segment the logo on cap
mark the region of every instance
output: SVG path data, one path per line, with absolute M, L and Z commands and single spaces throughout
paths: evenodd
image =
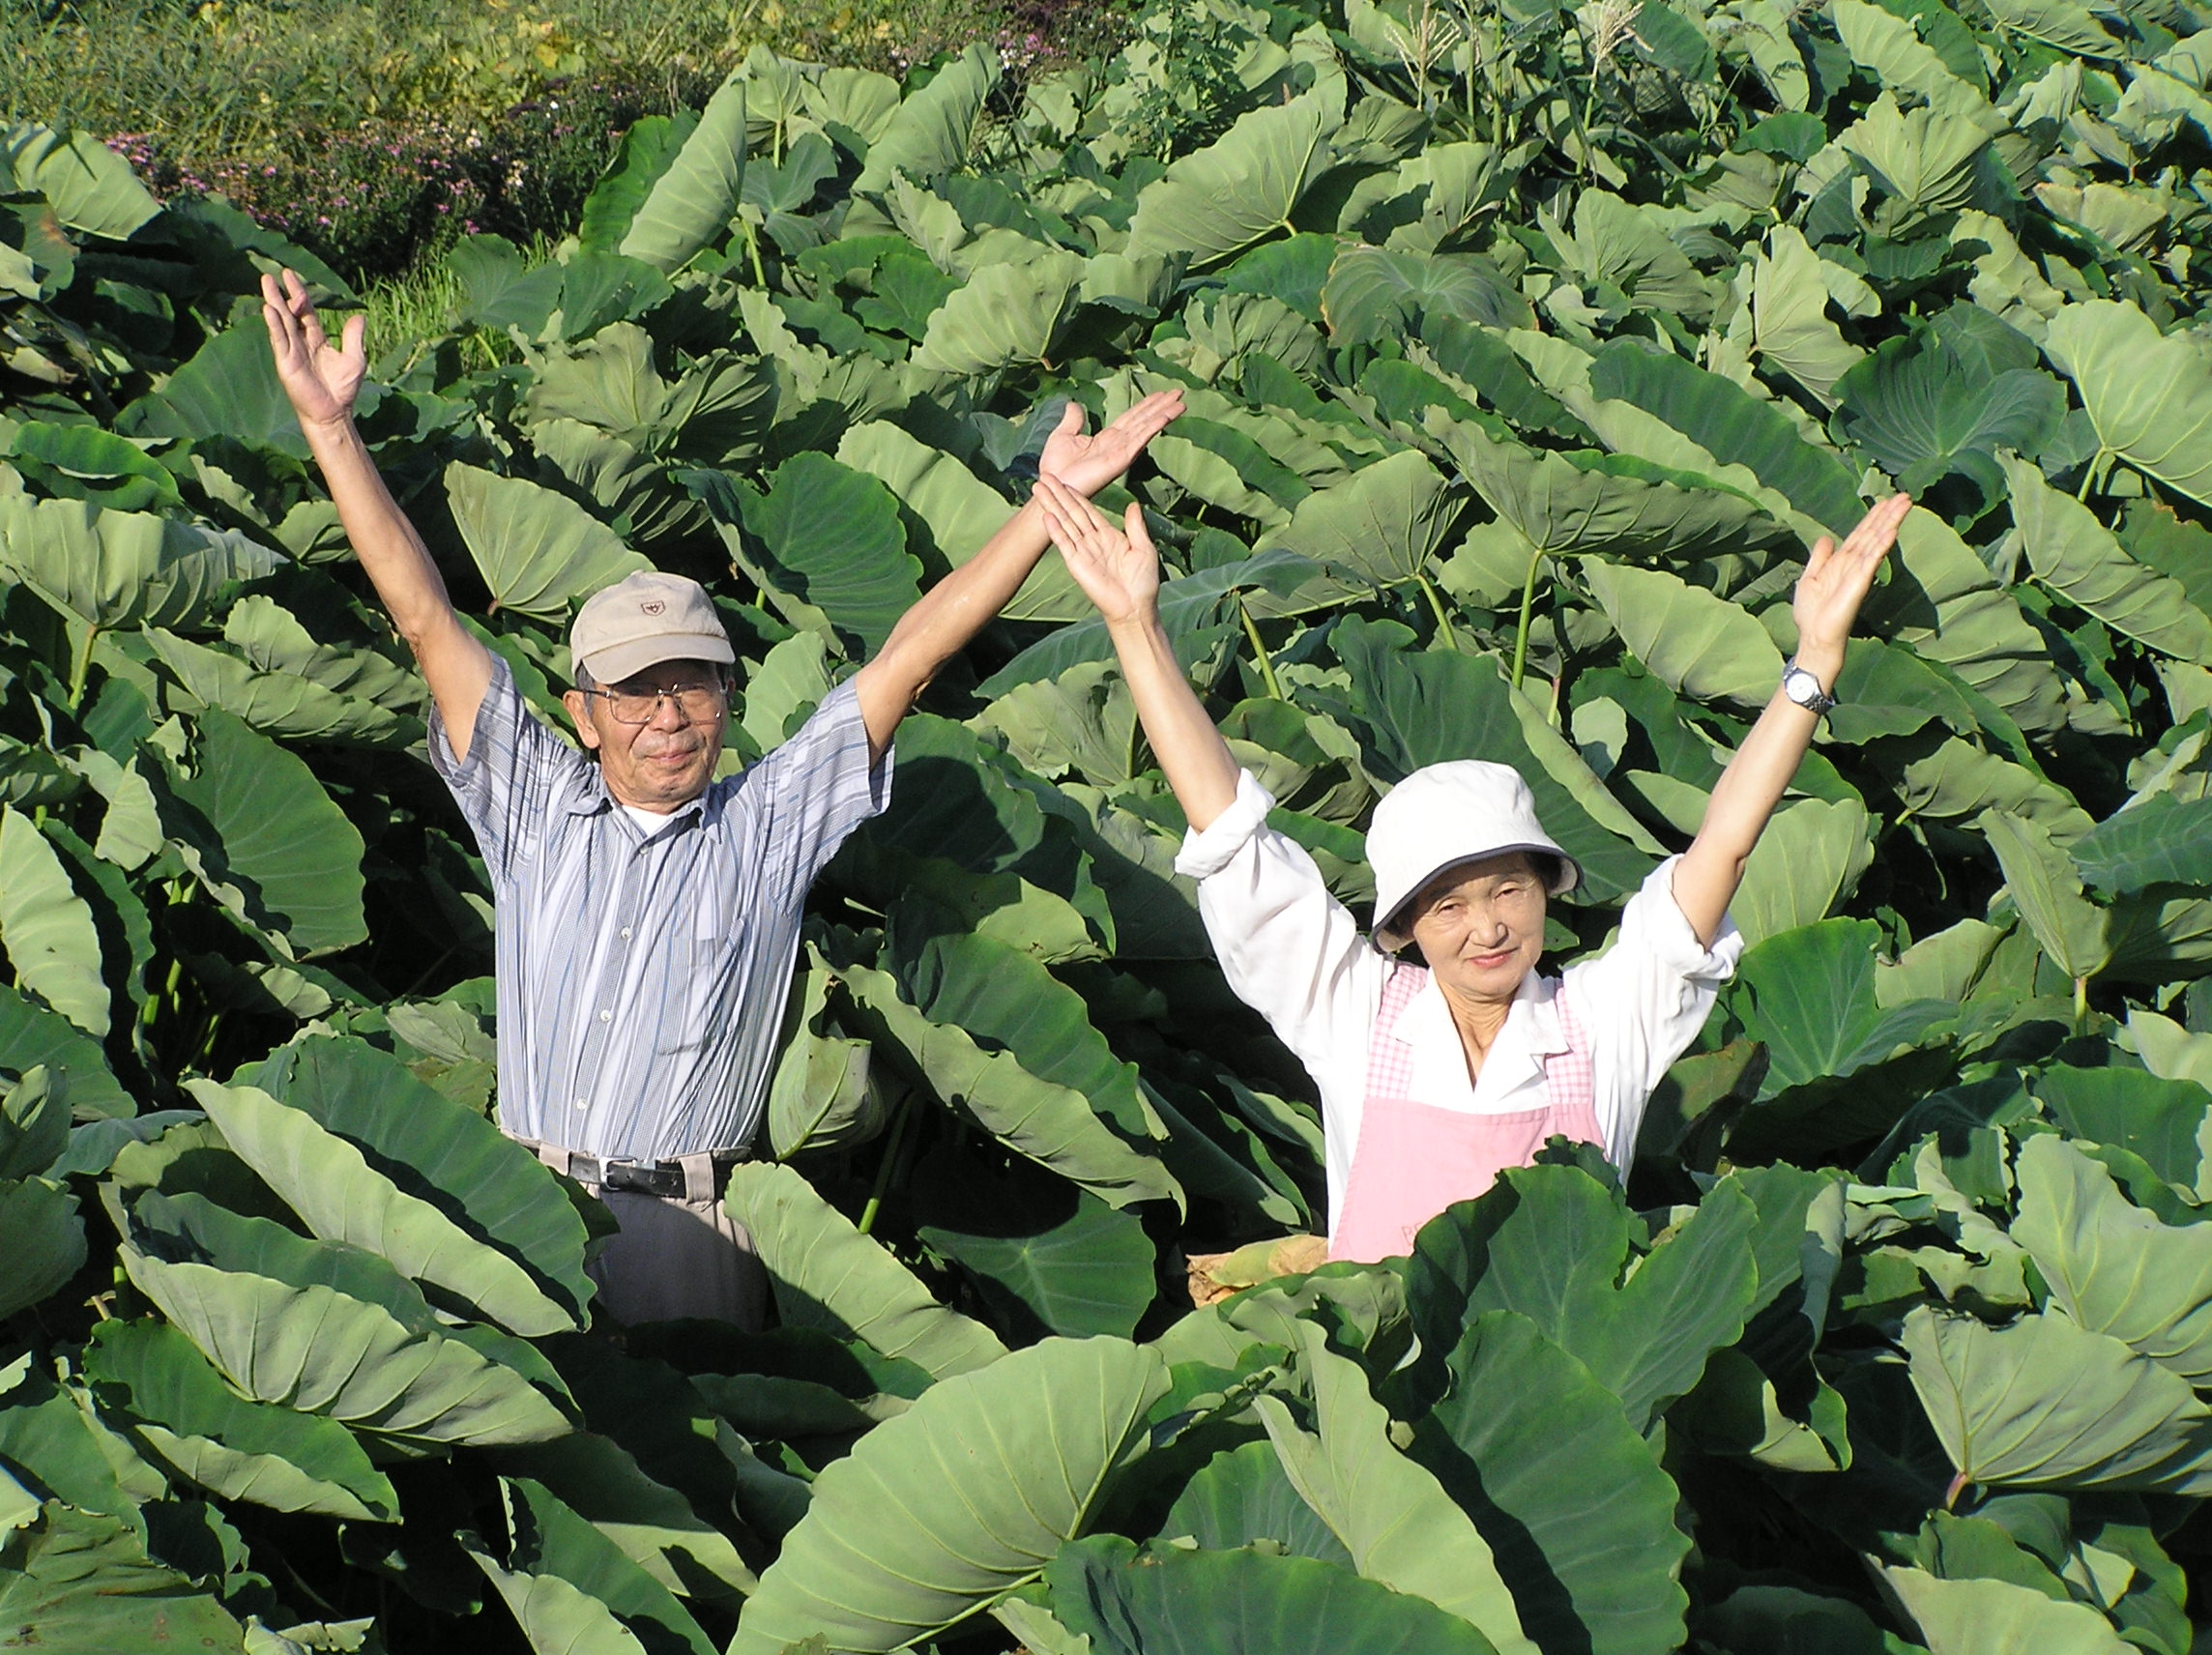
M 658 616 L 664 612 L 666 605 L 663 600 L 656 599 L 641 603 L 641 609 L 644 614 L 650 616 Z

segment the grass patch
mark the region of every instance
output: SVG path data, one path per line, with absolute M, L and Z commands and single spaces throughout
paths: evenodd
M 0 0 L 0 126 L 27 120 L 92 132 L 125 154 L 158 192 L 218 193 L 313 250 L 353 281 L 377 281 L 436 261 L 462 235 L 496 231 L 521 243 L 567 231 L 624 131 L 640 116 L 698 106 L 756 43 L 800 57 L 896 72 L 975 41 L 994 42 L 1016 70 L 1096 51 L 1116 39 L 1126 0 Z

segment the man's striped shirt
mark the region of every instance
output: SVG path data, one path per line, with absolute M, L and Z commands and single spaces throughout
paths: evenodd
M 792 739 L 737 775 L 715 783 L 650 834 L 607 794 L 597 760 L 568 746 L 527 709 L 505 662 L 495 660 L 493 681 L 477 717 L 466 760 L 456 761 L 442 722 L 432 719 L 429 753 L 474 831 L 495 887 L 499 1122 L 508 1132 L 604 1157 L 649 1159 L 749 1145 L 760 1121 L 809 884 L 845 837 L 888 801 L 890 756 L 871 768 L 867 734 L 851 682 L 836 688 Z

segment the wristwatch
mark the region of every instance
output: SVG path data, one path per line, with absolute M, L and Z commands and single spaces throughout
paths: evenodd
M 1823 715 L 1838 705 L 1836 699 L 1825 691 L 1819 678 L 1810 670 L 1798 665 L 1793 656 L 1785 666 L 1780 682 L 1781 690 L 1789 699 L 1818 715 Z

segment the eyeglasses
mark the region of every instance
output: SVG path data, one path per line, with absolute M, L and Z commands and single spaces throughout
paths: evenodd
M 608 711 L 615 721 L 627 725 L 643 725 L 655 718 L 663 700 L 672 702 L 686 722 L 699 723 L 728 711 L 728 688 L 719 684 L 679 684 L 655 691 L 630 691 L 594 687 L 581 693 L 604 698 L 609 704 Z

